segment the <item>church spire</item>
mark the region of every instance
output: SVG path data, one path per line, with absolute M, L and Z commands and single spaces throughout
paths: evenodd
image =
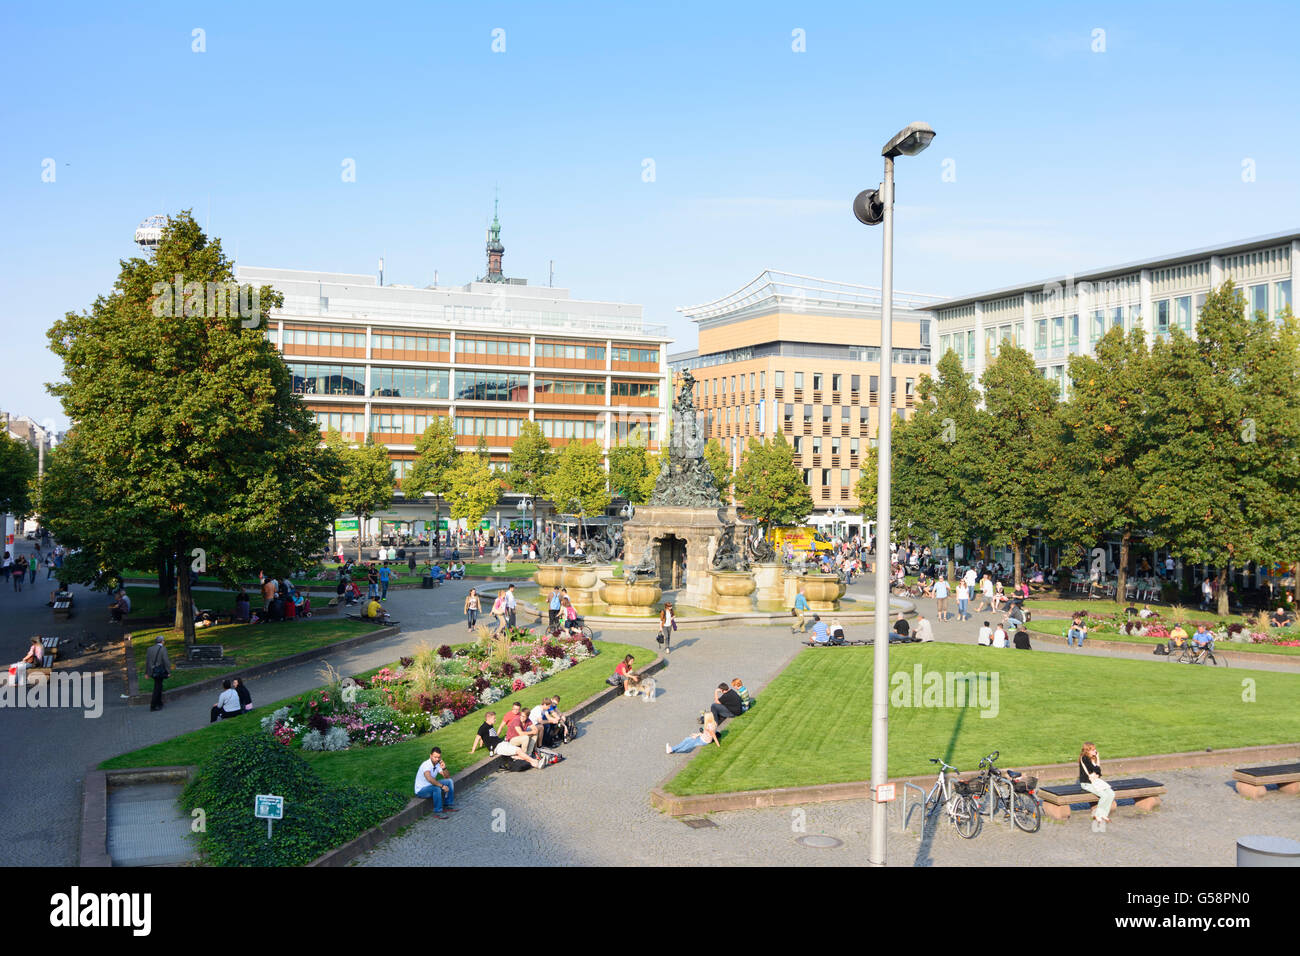
M 502 268 L 502 258 L 505 250 L 500 240 L 500 226 L 498 210 L 499 204 L 499 197 L 494 197 L 494 214 L 492 223 L 489 228 L 486 249 L 488 264 L 487 274 L 484 281 L 491 282 L 501 282 L 505 281 Z

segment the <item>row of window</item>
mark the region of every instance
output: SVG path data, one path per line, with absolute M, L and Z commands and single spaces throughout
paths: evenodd
M 481 416 L 465 415 L 459 415 L 454 418 L 455 432 L 458 436 L 515 437 L 519 434 L 520 422 L 527 419 L 513 418 L 493 418 Z
M 458 355 L 487 355 L 520 357 L 527 358 L 530 353 L 530 346 L 528 342 L 465 338 L 458 337 L 456 343 L 456 351 Z
M 839 487 L 847 489 L 852 487 L 852 469 L 803 469 L 803 481 L 807 486 L 834 487 L 833 473 L 839 472 Z
M 633 415 L 625 418 L 621 417 L 613 421 L 611 438 L 614 443 L 618 445 L 626 444 L 633 439 L 653 442 L 658 440 L 657 422 L 648 419 L 638 420 L 638 416 Z
M 567 439 L 585 439 L 604 440 L 604 422 L 599 420 L 564 420 L 538 419 L 537 423 L 541 426 L 543 434 L 548 438 Z
M 458 400 L 526 401 L 528 390 L 528 375 L 522 375 L 476 371 L 457 370 L 455 374 L 455 393 Z
M 604 361 L 606 353 L 605 346 L 563 344 L 545 342 L 537 344 L 537 354 L 539 358 L 549 358 L 567 360 Z
M 657 382 L 620 382 L 616 381 L 611 383 L 612 393 L 615 397 L 640 398 L 659 398 L 659 386 Z
M 545 379 L 537 378 L 535 386 L 535 394 L 539 396 L 538 400 L 544 400 L 545 395 L 596 395 L 603 396 L 607 393 L 604 381 L 590 381 Z
M 614 361 L 644 363 L 659 363 L 659 351 L 655 349 L 648 349 L 625 347 L 614 347 L 612 357 Z
M 793 446 L 795 454 L 801 454 L 805 451 L 809 451 L 813 455 L 821 455 L 823 448 L 823 438 L 817 437 L 793 436 Z M 841 438 L 837 437 L 828 438 L 829 444 L 829 451 L 831 455 L 840 455 L 842 446 Z M 860 438 L 848 438 L 848 449 L 851 456 L 858 456 L 860 448 Z
M 377 349 L 435 352 L 448 352 L 450 348 L 450 336 L 398 335 L 384 333 L 372 335 L 372 346 Z
M 371 392 L 372 396 L 445 399 L 449 396 L 449 372 L 445 370 L 371 367 Z M 459 382 L 461 376 L 467 373 L 457 372 Z
M 366 345 L 366 333 L 318 331 L 295 329 L 284 329 L 283 340 L 285 345 L 352 348 L 364 349 Z M 268 338 L 274 342 L 275 331 L 268 331 Z
M 405 368 L 372 366 L 370 395 L 378 397 L 448 399 L 451 392 L 451 372 L 444 369 Z M 320 395 L 365 395 L 365 367 L 359 366 L 292 362 L 288 364 L 293 376 L 293 389 L 297 394 Z M 500 373 L 477 370 L 455 370 L 455 398 L 468 400 L 527 401 L 528 375 Z M 536 392 L 540 401 L 545 394 L 606 395 L 606 386 L 603 381 L 583 381 L 548 379 L 536 379 Z M 614 382 L 611 394 L 620 397 L 659 397 L 659 383 Z

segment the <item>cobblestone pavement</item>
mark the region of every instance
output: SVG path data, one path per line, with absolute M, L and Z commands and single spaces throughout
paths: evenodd
M 655 703 L 619 699 L 587 718 L 581 739 L 565 748 L 566 762 L 542 771 L 496 776 L 462 795 L 463 812 L 444 822 L 428 818 L 369 854 L 368 864 L 693 863 L 736 865 L 765 863 L 859 864 L 865 861 L 868 807 L 862 802 L 808 806 L 804 818 L 807 834 L 827 833 L 845 842 L 841 849 L 825 850 L 797 846 L 792 809 L 715 814 L 716 828 L 692 829 L 651 809 L 647 791 L 678 771 L 687 757 L 664 755 L 663 745 L 685 737 L 718 682 L 740 675 L 757 692 L 779 673 L 798 646 L 785 626 L 681 631 Z M 1213 769 L 1164 774 L 1172 792 L 1161 812 L 1140 818 L 1121 807 L 1108 834 L 1091 834 L 1085 813 L 1065 826 L 1045 822 L 1041 834 L 1027 835 L 988 827 L 976 841 L 963 841 L 944 823 L 924 841 L 898 830 L 891 837 L 891 863 L 906 865 L 982 863 L 1232 863 L 1234 837 L 1254 832 L 1296 834 L 1300 811 L 1293 800 L 1275 795 L 1253 804 L 1240 799 L 1225 785 L 1226 772 Z M 159 714 L 125 704 L 120 668 L 106 674 L 103 716 L 87 721 L 78 710 L 0 709 L 0 756 L 8 774 L 0 792 L 0 865 L 76 865 L 78 852 L 81 788 L 85 770 L 105 759 L 205 725 L 211 701 L 203 695 L 171 703 Z M 387 663 L 423 642 L 453 643 L 466 637 L 460 607 L 471 582 L 457 582 L 434 591 L 392 590 L 388 604 L 404 629 L 398 636 L 330 658 L 341 671 L 355 672 Z M 56 627 L 45 604 L 49 590 L 42 573 L 20 593 L 0 589 L 0 652 L 16 661 L 32 633 L 108 634 L 106 598 L 77 587 L 78 615 Z M 319 661 L 255 680 L 249 685 L 259 705 L 318 686 Z M 609 631 L 609 639 L 654 649 L 653 628 Z M 973 642 L 971 625 L 937 624 L 939 640 Z M 1184 810 L 1194 805 L 1200 811 L 1194 824 Z M 852 588 L 869 595 L 870 579 Z
M 862 865 L 867 861 L 870 803 L 863 801 L 711 814 L 714 827 L 695 829 L 650 807 L 648 791 L 673 775 L 688 757 L 664 754 L 663 745 L 686 736 L 719 681 L 740 675 L 755 692 L 776 676 L 799 646 L 784 626 L 687 631 L 658 680 L 660 696 L 654 704 L 618 699 L 589 717 L 578 740 L 562 748 L 567 760 L 556 766 L 520 774 L 497 774 L 460 796 L 461 812 L 446 821 L 428 817 L 361 858 L 362 865 L 713 865 Z M 1236 837 L 1254 833 L 1295 834 L 1300 828 L 1300 808 L 1293 798 L 1275 795 L 1254 803 L 1236 797 L 1224 768 L 1161 773 L 1171 795 L 1156 814 L 1138 815 L 1129 802 L 1115 810 L 1107 833 L 1092 833 L 1088 812 L 1080 812 L 1066 825 L 1045 820 L 1040 833 L 1026 834 L 989 824 L 975 841 L 961 839 L 946 820 L 922 833 L 917 812 L 906 831 L 901 824 L 901 803 L 891 813 L 890 865 L 1234 865 Z M 968 624 L 944 623 L 934 627 L 938 640 L 973 644 L 976 631 Z M 795 841 L 803 835 L 829 835 L 843 842 L 837 850 L 805 847 Z M 620 631 L 616 639 L 651 646 L 653 634 L 639 638 Z M 1090 648 L 1078 653 L 1105 656 L 1136 656 Z M 854 592 L 870 593 L 871 580 L 854 585 Z M 1044 646 L 1050 652 L 1067 653 L 1067 649 Z

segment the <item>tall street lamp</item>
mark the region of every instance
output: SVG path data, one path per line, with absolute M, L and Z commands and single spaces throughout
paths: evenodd
M 883 148 L 884 180 L 879 189 L 862 191 L 853 202 L 854 215 L 866 225 L 884 225 L 882 279 L 881 364 L 882 394 L 889 394 L 889 400 L 878 403 L 878 472 L 876 538 L 875 612 L 871 752 L 872 817 L 869 863 L 882 866 L 886 863 L 888 804 L 880 799 L 879 788 L 888 781 L 888 699 L 889 569 L 890 503 L 892 470 L 891 431 L 893 410 L 892 341 L 892 296 L 894 157 L 913 156 L 924 150 L 934 138 L 935 132 L 927 123 L 916 122 L 910 124 L 891 138 Z

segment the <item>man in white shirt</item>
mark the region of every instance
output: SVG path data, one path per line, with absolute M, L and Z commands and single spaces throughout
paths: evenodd
M 454 801 L 454 783 L 447 774 L 440 748 L 435 747 L 431 750 L 429 758 L 420 765 L 414 783 L 414 793 L 416 797 L 433 799 L 434 815 L 440 819 L 446 819 L 446 813 L 457 812 L 452 805 Z
M 1171 556 L 1167 556 L 1165 562 L 1166 576 L 1172 579 L 1175 569 L 1175 561 Z
M 1007 633 L 1002 623 L 999 623 L 993 632 L 992 639 L 992 646 L 996 648 L 1005 648 L 1009 646 L 1008 637 Z
M 966 585 L 970 592 L 974 592 L 977 580 L 977 574 L 974 567 L 968 567 L 965 573 L 964 578 Z
M 985 621 L 979 631 L 978 642 L 979 646 L 990 646 L 992 638 L 992 629 L 989 622 Z
M 915 626 L 915 637 L 920 642 L 934 642 L 932 626 L 926 617 L 922 614 L 918 613 Z
M 510 584 L 505 596 L 507 622 L 508 626 L 512 628 L 516 627 L 516 607 L 515 584 Z

